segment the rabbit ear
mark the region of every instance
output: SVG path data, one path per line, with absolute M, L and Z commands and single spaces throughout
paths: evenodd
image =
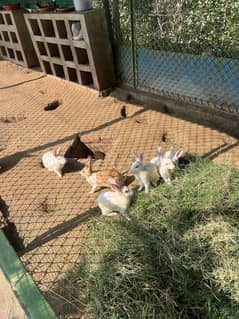
M 92 170 L 92 157 L 90 156 L 88 156 L 86 164 L 86 166 L 91 172 Z
M 119 186 L 119 185 L 114 178 L 109 178 L 108 181 L 110 185 L 112 185 Z
M 173 161 L 174 157 L 176 153 L 176 152 L 171 149 L 170 150 L 164 153 L 164 158 L 165 158 L 169 159 Z
M 183 150 L 180 150 L 176 151 L 176 152 L 173 158 L 173 161 L 177 161 L 179 158 L 183 156 Z
M 163 148 L 159 146 L 157 149 L 157 152 L 159 157 L 163 157 L 164 153 L 163 149 L 161 149 Z
M 57 150 L 52 150 L 52 152 L 53 156 L 57 156 Z
M 139 160 L 139 155 L 133 150 L 132 149 L 132 153 L 136 160 Z
M 61 151 L 61 147 L 59 147 L 55 152 L 56 157 L 57 156 L 60 155 Z
M 141 161 L 142 162 L 144 158 L 144 153 L 142 153 L 139 155 L 133 150 L 132 149 L 132 153 L 135 158 L 137 161 Z
M 108 182 L 111 186 L 114 191 L 116 191 L 120 192 L 120 187 L 118 183 L 112 178 L 110 178 L 109 177 Z
M 142 163 L 144 159 L 144 153 L 141 153 L 139 158 Z

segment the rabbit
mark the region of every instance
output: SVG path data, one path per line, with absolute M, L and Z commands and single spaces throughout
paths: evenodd
M 130 220 L 127 211 L 130 205 L 132 197 L 133 197 L 133 190 L 130 190 L 127 186 L 123 186 L 117 183 L 116 183 L 114 179 L 110 178 L 108 182 L 111 186 L 112 190 L 110 191 L 103 192 L 98 196 L 97 201 L 98 205 L 101 210 L 102 214 L 106 216 L 113 216 L 117 215 L 116 211 L 117 212 L 121 213 L 126 219 Z
M 111 187 L 111 186 L 108 181 L 112 177 L 117 185 L 123 186 L 124 184 L 124 176 L 121 174 L 115 169 L 108 169 L 102 170 L 95 172 L 92 171 L 92 161 L 91 157 L 88 157 L 88 160 L 85 166 L 80 172 L 81 175 L 86 178 L 87 182 L 93 187 L 89 193 L 93 193 L 98 189 L 96 188 L 107 187 Z
M 59 177 L 62 177 L 62 170 L 65 165 L 67 161 L 65 157 L 62 155 L 60 155 L 61 149 L 61 148 L 56 149 L 58 150 L 49 151 L 42 155 L 42 165 L 50 171 L 54 171 Z
M 172 172 L 175 168 L 175 164 L 178 159 L 183 156 L 183 151 L 181 150 L 176 151 L 176 152 L 172 150 L 167 151 L 164 155 L 163 149 L 160 147 L 158 147 L 158 156 L 153 158 L 150 162 L 158 167 L 160 176 L 161 176 L 165 183 L 170 184 L 171 184 L 171 174 Z
M 154 163 L 149 163 L 145 164 L 143 163 L 143 159 L 144 157 L 142 152 L 139 156 L 136 152 L 133 151 L 133 156 L 135 157 L 135 161 L 131 166 L 130 171 L 135 177 L 138 181 L 139 182 L 139 186 L 138 191 L 141 191 L 144 187 L 145 189 L 145 193 L 149 193 L 150 183 L 154 185 L 152 186 L 157 186 L 157 183 L 159 179 L 159 175 L 157 167 Z
M 75 40 L 83 40 L 83 34 L 81 29 L 81 25 L 80 22 L 74 22 L 71 27 L 73 36 L 72 39 Z
M 168 151 L 164 154 L 162 147 L 158 147 L 157 153 L 159 154 L 150 161 L 150 162 L 156 164 L 157 166 L 161 166 L 160 165 L 162 158 L 166 158 L 170 159 L 175 163 L 179 158 L 183 156 L 183 151 L 181 150 L 176 151 L 170 150 Z

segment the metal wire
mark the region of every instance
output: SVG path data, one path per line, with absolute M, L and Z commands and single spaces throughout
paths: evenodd
M 201 101 L 207 103 L 211 107 L 215 107 L 233 113 L 239 113 L 239 63 L 238 59 L 239 53 L 239 25 L 238 0 L 221 0 L 216 3 L 212 0 L 202 1 L 177 0 L 173 2 L 168 0 L 127 1 L 126 0 L 108 2 L 110 8 L 116 60 L 116 69 L 118 78 L 122 83 L 144 91 L 187 99 L 191 101 Z
M 11 223 L 12 229 L 17 233 L 14 239 L 25 246 L 18 253 L 25 266 L 60 318 L 69 319 L 71 314 L 78 314 L 84 299 L 84 292 L 78 290 L 73 278 L 78 278 L 78 273 L 82 258 L 83 247 L 87 248 L 85 239 L 89 234 L 89 226 L 92 220 L 104 219 L 96 205 L 96 198 L 99 193 L 89 194 L 90 186 L 80 174 L 79 169 L 69 169 L 61 178 L 41 167 L 40 162 L 43 153 L 61 146 L 64 152 L 73 142 L 76 134 L 91 137 L 91 141 L 97 141 L 99 136 L 110 143 L 104 145 L 103 151 L 106 155 L 104 160 L 97 160 L 94 164 L 94 169 L 117 167 L 120 172 L 128 171 L 133 160 L 131 153 L 133 148 L 136 152 L 144 151 L 146 161 L 154 157 L 158 144 L 167 149 L 174 147 L 202 155 L 212 155 L 216 160 L 238 164 L 239 146 L 235 139 L 223 133 L 152 110 L 138 106 L 116 101 L 111 97 L 99 98 L 97 92 L 81 86 L 49 76 L 33 81 L 28 80 L 36 78 L 36 72 L 29 71 L 5 61 L 0 61 L 0 87 L 7 87 L 0 91 L 0 167 L 0 222 Z M 44 111 L 44 107 L 56 98 L 62 100 L 62 104 L 54 111 L 48 112 Z M 124 105 L 126 117 L 120 114 Z M 10 87 L 18 82 L 19 86 Z

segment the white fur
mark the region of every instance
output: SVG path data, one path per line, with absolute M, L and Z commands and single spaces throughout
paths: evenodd
M 92 187 L 91 191 L 89 193 L 91 194 L 95 192 L 97 188 L 96 177 L 96 173 L 92 173 L 92 175 L 88 176 L 86 176 L 86 179 L 87 181 Z
M 74 40 L 83 40 L 83 34 L 81 28 L 80 22 L 76 22 L 72 23 L 72 27 L 71 25 L 73 37 L 71 38 Z
M 175 168 L 175 164 L 178 159 L 183 155 L 183 151 L 179 150 L 175 152 L 176 151 L 171 150 L 167 151 L 164 155 L 164 153 L 161 147 L 159 147 L 158 150 L 158 156 L 153 158 L 150 162 L 158 167 L 160 175 L 166 183 L 170 184 L 171 182 L 171 174 L 172 172 Z
M 154 158 L 150 160 L 150 163 L 154 164 L 158 166 L 160 165 L 160 160 L 158 156 L 154 157 Z
M 145 189 L 145 193 L 148 193 L 150 188 L 150 183 L 151 183 L 155 186 L 157 186 L 157 181 L 159 180 L 159 176 L 157 167 L 154 163 L 150 163 L 144 164 L 143 161 L 143 155 L 142 153 L 139 157 L 134 151 L 133 153 L 136 160 L 131 166 L 130 171 L 134 175 L 137 180 L 139 184 L 139 188 L 138 189 L 139 191 L 143 190 L 143 187 Z
M 97 200 L 98 206 L 99 206 L 101 210 L 103 215 L 108 216 L 112 216 L 117 215 L 116 211 L 120 213 L 129 220 L 129 217 L 127 211 L 130 205 L 131 199 L 133 195 L 133 191 L 129 190 L 127 186 L 123 186 L 122 190 L 120 191 L 111 191 L 103 192 L 98 196 Z
M 64 166 L 66 163 L 66 159 L 64 156 L 60 155 L 59 154 L 59 148 L 56 152 L 52 151 L 46 152 L 42 157 L 42 162 L 43 166 L 49 170 L 54 172 L 60 177 L 62 177 L 62 170 Z
M 159 166 L 159 171 L 160 175 L 163 179 L 166 182 L 164 183 L 170 184 L 171 182 L 171 173 L 175 168 L 175 166 L 173 162 L 170 158 L 163 158 Z

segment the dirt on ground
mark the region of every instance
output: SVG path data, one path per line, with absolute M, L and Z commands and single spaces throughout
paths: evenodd
M 146 161 L 156 155 L 157 146 L 161 145 L 165 149 L 180 148 L 187 152 L 209 157 L 215 161 L 238 165 L 239 151 L 238 141 L 234 138 L 218 131 L 140 106 L 119 102 L 112 97 L 100 98 L 98 92 L 39 72 L 25 69 L 5 61 L 0 62 L 0 194 L 5 213 L 16 227 L 17 235 L 26 248 L 18 253 L 22 261 L 42 292 L 44 292 L 58 314 L 62 313 L 61 304 L 67 301 L 61 299 L 59 291 L 62 280 L 68 272 L 77 267 L 80 261 L 84 239 L 87 234 L 87 221 L 100 213 L 95 204 L 98 193 L 89 195 L 90 185 L 82 178 L 79 167 L 67 168 L 62 178 L 40 166 L 43 152 L 61 147 L 65 153 L 76 137 L 80 134 L 87 142 L 107 141 L 99 150 L 105 152 L 105 158 L 95 161 L 94 169 L 117 167 L 120 172 L 127 172 L 133 160 L 132 149 L 139 152 L 144 151 Z M 56 100 L 61 101 L 55 109 L 47 111 L 43 109 Z

